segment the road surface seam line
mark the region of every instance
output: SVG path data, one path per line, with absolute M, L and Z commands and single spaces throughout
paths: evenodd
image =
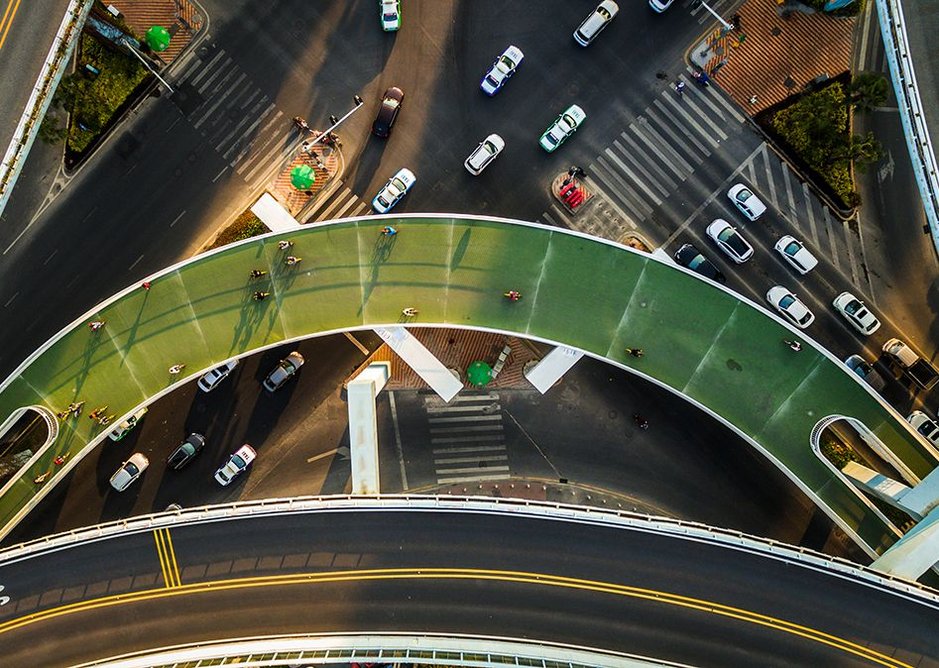
M 809 206 L 807 208 L 811 236 L 815 247 L 821 249 L 816 221 L 809 189 L 807 182 L 803 182 L 802 187 L 804 198 L 809 202 Z
M 836 270 L 841 271 L 841 267 L 840 262 L 835 244 L 834 231 L 832 225 L 832 221 L 831 217 L 828 213 L 827 209 L 823 209 L 823 219 L 826 227 L 828 238 L 828 244 L 830 248 L 830 255 Z
M 854 285 L 859 287 L 859 280 L 858 269 L 853 246 L 849 224 L 848 220 L 846 219 L 842 221 L 845 237 L 848 256 L 848 262 L 850 267 L 853 286 Z

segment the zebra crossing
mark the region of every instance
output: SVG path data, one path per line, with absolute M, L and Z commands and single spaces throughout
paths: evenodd
M 450 484 L 503 479 L 509 476 L 508 456 L 505 444 L 499 395 L 494 392 L 464 392 L 446 404 L 438 396 L 427 396 L 424 400 L 424 408 L 427 413 L 434 466 L 437 484 Z
M 724 174 L 727 158 L 713 156 L 724 143 L 745 136 L 747 120 L 715 86 L 701 87 L 692 81 L 690 70 L 678 78 L 687 84 L 681 97 L 670 84 L 636 117 L 628 120 L 619 133 L 586 167 L 587 177 L 581 181 L 596 195 L 581 214 L 572 215 L 554 203 L 541 216 L 542 223 L 574 229 L 618 242 L 634 231 L 656 246 L 666 246 L 688 227 L 708 218 L 703 209 L 716 201 L 727 209 L 725 192 L 734 181 L 747 181 L 787 224 L 787 232 L 806 239 L 862 290 L 872 292 L 861 239 L 856 226 L 837 217 L 775 151 L 764 141 Z M 703 203 L 690 213 L 684 203 L 689 198 Z
M 306 222 L 314 222 L 366 215 L 372 211 L 370 203 L 363 201 L 346 186 L 341 179 L 334 179 L 330 189 L 319 195 L 311 210 L 307 212 Z
M 234 61 L 224 48 L 219 48 L 213 53 L 207 53 L 204 57 L 193 54 L 182 66 L 174 78 L 174 92 L 170 100 L 228 164 L 225 171 L 231 169 L 253 188 L 260 187 L 283 162 L 298 150 L 303 138 L 296 131 L 292 122 L 269 96 L 262 91 Z

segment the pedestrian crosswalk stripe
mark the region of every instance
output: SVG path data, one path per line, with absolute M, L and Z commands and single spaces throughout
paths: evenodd
M 591 171 L 592 177 L 608 188 L 607 194 L 616 198 L 637 218 L 644 218 L 653 211 L 652 207 L 642 201 L 638 194 L 609 167 L 604 159 L 599 157 L 592 167 Z M 626 195 L 631 193 L 636 202 L 627 199 Z M 611 184 L 610 179 L 614 180 L 617 184 Z
M 684 125 L 690 130 L 696 130 L 698 135 L 704 139 L 716 149 L 720 146 L 720 142 L 715 139 L 712 135 L 704 130 L 700 125 L 695 122 L 683 107 L 674 100 L 665 97 L 665 103 L 669 108 L 664 111 L 665 115 L 677 120 L 676 115 L 681 116 L 684 123 L 678 122 L 677 125 Z
M 728 136 L 712 119 L 708 114 L 704 113 L 698 105 L 693 100 L 689 99 L 685 101 L 683 106 L 691 111 L 703 123 L 710 126 L 712 133 L 718 136 L 722 140 L 726 140 Z M 704 130 L 705 134 L 708 131 Z
M 429 422 L 433 425 L 449 423 L 480 422 L 492 421 L 495 422 L 501 422 L 502 416 L 498 414 L 493 415 L 462 416 L 456 417 L 439 417 L 429 418 Z
M 637 154 L 632 150 L 627 148 L 618 140 L 614 140 L 613 145 L 617 150 L 619 154 L 629 161 L 638 169 L 644 169 L 647 177 L 663 196 L 667 196 L 671 190 L 677 186 L 677 182 L 668 175 L 653 161 L 649 161 L 645 164 L 640 164 Z M 665 184 L 652 177 L 650 171 L 654 172 Z
M 605 155 L 633 180 L 646 194 L 649 198 L 653 200 L 656 205 L 660 205 L 663 200 L 646 185 L 645 180 L 636 175 L 610 148 L 604 150 Z
M 654 109 L 648 109 L 646 113 L 647 117 L 653 121 L 654 125 L 667 135 L 671 141 L 671 147 L 680 155 L 686 158 L 696 166 L 702 162 L 705 156 L 698 150 L 680 137 L 671 126 L 681 127 L 681 124 L 671 124 L 660 118 Z
M 466 405 L 448 406 L 443 406 L 437 407 L 431 406 L 425 407 L 425 411 L 429 414 L 463 413 L 474 412 L 479 412 L 488 408 L 488 406 L 476 405 Z
M 451 400 L 450 403 L 466 403 L 480 401 L 490 401 L 499 399 L 498 394 L 492 393 L 487 393 L 485 394 L 464 394 L 458 395 Z
M 243 132 L 241 136 L 247 136 L 254 137 L 254 132 L 257 127 L 275 108 L 275 103 L 271 102 L 268 105 Z M 248 152 L 256 139 L 252 139 L 246 146 L 242 147 L 242 152 L 235 159 L 231 161 L 230 165 L 234 166 L 241 157 Z M 223 154 L 223 158 L 227 160 L 230 156 L 240 145 L 236 142 Z
M 483 436 L 481 437 L 458 437 L 436 438 L 430 439 L 433 444 L 442 443 L 472 442 L 474 441 L 483 442 L 494 442 L 492 436 Z M 463 446 L 461 447 L 439 448 L 433 448 L 433 454 L 452 454 L 466 452 L 469 446 Z M 481 452 L 506 450 L 504 445 L 483 445 L 479 446 L 470 446 L 472 450 Z
M 484 455 L 482 456 L 474 457 L 470 456 L 466 457 L 453 457 L 449 458 L 435 459 L 435 464 L 460 464 L 487 461 L 503 461 L 507 460 L 507 455 Z M 491 470 L 492 467 L 486 467 Z
M 225 55 L 225 49 L 220 49 L 215 55 L 196 75 L 189 83 L 193 87 L 197 86 L 200 80 L 206 75 L 213 71 L 213 67 L 217 64 L 217 61 Z M 231 58 L 228 58 L 225 66 L 231 62 Z
M 343 216 L 348 210 L 360 201 L 356 199 L 351 199 L 340 209 L 337 212 L 334 218 L 342 218 Z
M 486 467 L 461 467 L 453 468 L 437 469 L 436 472 L 438 475 L 438 483 L 440 474 L 464 474 L 476 471 L 494 472 L 499 471 L 509 472 L 510 468 L 509 466 L 488 466 Z
M 504 479 L 506 475 L 479 475 L 475 476 L 438 477 L 437 484 L 451 484 L 473 482 L 478 482 Z
M 217 97 L 216 101 L 211 106 L 193 126 L 198 129 L 205 121 L 212 117 L 215 111 L 222 103 L 227 101 L 226 96 L 216 93 L 220 88 L 228 83 L 228 74 L 219 84 L 217 88 L 213 90 L 211 94 L 206 97 Z M 242 71 L 233 85 L 227 87 L 230 89 L 237 89 L 241 82 L 246 78 L 246 74 Z
M 633 124 L 631 128 L 641 141 L 647 144 L 652 151 L 664 162 L 666 167 L 670 168 L 683 182 L 694 170 L 693 166 L 683 158 L 674 147 L 669 144 L 652 126 L 646 117 L 640 117 L 638 124 Z M 674 161 L 668 159 L 669 155 Z M 674 164 L 676 161 L 679 165 Z
M 197 86 L 197 90 L 201 95 L 206 96 L 206 88 L 211 85 L 212 85 L 216 78 L 225 73 L 225 78 L 229 77 L 235 70 L 227 70 L 228 66 L 233 62 L 231 58 L 227 58 L 223 66 L 219 67 L 213 72 L 212 72 L 210 77 L 201 84 L 192 83 L 192 85 Z
M 675 126 L 685 137 L 687 141 L 679 142 L 687 145 L 689 142 L 694 145 L 699 153 L 703 154 L 704 158 L 710 157 L 712 153 L 684 123 L 676 122 Z M 655 109 L 647 109 L 645 112 L 659 124 L 664 124 L 663 119 L 654 112 L 657 110 L 664 116 L 669 116 L 669 111 L 665 107 L 661 100 L 656 99 L 652 105 Z M 715 149 L 721 145 L 709 135 L 705 135 L 705 138 Z M 624 132 L 621 136 L 628 138 L 628 135 Z

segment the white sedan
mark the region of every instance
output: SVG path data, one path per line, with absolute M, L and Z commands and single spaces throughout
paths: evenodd
M 870 310 L 865 304 L 849 292 L 843 292 L 834 299 L 833 304 L 834 308 L 845 318 L 849 324 L 862 334 L 868 335 L 878 330 L 881 325 L 880 321 Z
M 733 226 L 723 219 L 715 219 L 706 229 L 706 234 L 717 244 L 720 249 L 738 264 L 742 264 L 751 258 L 754 253 L 753 248 Z
M 228 461 L 217 470 L 214 477 L 219 484 L 226 486 L 237 476 L 247 469 L 250 464 L 256 459 L 256 451 L 248 444 L 244 444 L 235 452 L 229 457 Z
M 743 184 L 738 183 L 731 187 L 727 193 L 729 198 L 738 209 L 742 213 L 751 221 L 755 221 L 765 213 L 767 209 L 764 203 L 749 189 Z
M 110 484 L 116 491 L 121 492 L 127 489 L 147 468 L 149 464 L 148 458 L 142 453 L 137 452 L 132 454 L 128 460 L 122 463 L 119 469 L 114 473 L 110 479 Z
M 795 269 L 799 274 L 804 275 L 810 271 L 817 265 L 818 261 L 811 252 L 807 250 L 804 244 L 788 234 L 778 240 L 774 247 L 787 263 Z
M 516 71 L 524 56 L 523 52 L 516 46 L 510 45 L 505 50 L 496 60 L 485 75 L 479 87 L 488 95 L 492 96 L 496 94 L 506 82 Z
M 416 181 L 416 178 L 412 171 L 406 168 L 402 168 L 385 184 L 373 200 L 372 205 L 373 209 L 379 213 L 386 213 L 392 209 L 397 203 L 412 187 Z
M 800 329 L 804 329 L 810 325 L 814 320 L 814 316 L 801 300 L 786 288 L 777 285 L 773 287 L 767 292 L 766 297 L 767 301 L 788 320 L 794 325 Z
M 586 118 L 586 114 L 578 105 L 574 104 L 561 113 L 542 135 L 540 139 L 540 144 L 545 151 L 552 152 L 557 149 L 560 145 L 576 131 Z
M 473 175 L 479 175 L 501 152 L 505 146 L 504 140 L 497 134 L 494 133 L 485 138 L 478 146 L 467 158 L 464 163 L 465 168 Z
M 401 25 L 401 15 L 400 0 L 379 0 L 379 3 L 382 27 L 384 31 L 398 31 Z

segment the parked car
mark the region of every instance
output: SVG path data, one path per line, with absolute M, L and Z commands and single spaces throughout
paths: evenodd
M 145 415 L 148 411 L 147 407 L 142 407 L 133 414 L 116 426 L 108 435 L 111 440 L 116 442 L 122 439 L 136 427 L 138 423 Z
M 573 34 L 575 41 L 582 46 L 587 47 L 613 19 L 618 12 L 618 4 L 612 0 L 603 0 L 591 14 L 584 20 Z
M 939 382 L 939 371 L 927 360 L 914 351 L 909 345 L 897 338 L 891 338 L 884 343 L 882 347 L 883 352 L 903 371 L 904 375 L 924 390 L 929 390 Z
M 661 13 L 665 11 L 673 4 L 674 0 L 649 0 L 649 5 L 655 12 Z
M 400 29 L 401 23 L 401 13 L 400 0 L 379 0 L 379 4 L 381 20 L 381 24 L 384 31 L 396 31 Z
M 934 445 L 939 445 L 939 424 L 923 412 L 915 409 L 907 418 L 907 421 L 913 426 L 916 431 Z
M 501 153 L 505 146 L 504 140 L 497 134 L 494 133 L 485 138 L 478 146 L 467 158 L 464 163 L 465 168 L 473 175 L 478 175 Z
M 846 291 L 838 295 L 833 301 L 833 306 L 844 318 L 849 324 L 862 334 L 868 335 L 878 330 L 881 325 L 879 319 L 871 312 L 867 306 L 852 294 Z
M 886 385 L 884 378 L 874 369 L 872 365 L 865 360 L 862 356 L 856 354 L 848 357 L 845 361 L 846 366 L 875 390 L 879 392 L 883 390 Z
M 819 263 L 811 252 L 807 250 L 804 244 L 790 235 L 785 235 L 776 242 L 774 248 L 790 266 L 792 266 L 799 274 L 804 275 L 810 271 Z
M 219 383 L 227 377 L 238 365 L 238 360 L 230 360 L 204 374 L 199 380 L 197 384 L 202 391 L 208 393 L 217 387 Z
M 110 484 L 115 491 L 121 492 L 127 489 L 147 468 L 149 464 L 148 458 L 143 453 L 135 452 L 126 460 L 110 478 Z
M 706 229 L 706 234 L 716 243 L 718 247 L 736 263 L 742 264 L 751 258 L 754 252 L 753 247 L 738 233 L 736 229 L 723 219 L 715 219 Z
M 379 137 L 385 138 L 389 136 L 400 111 L 403 102 L 404 94 L 400 88 L 396 87 L 389 87 L 383 95 L 378 113 L 372 127 L 372 133 Z
M 722 284 L 726 283 L 726 277 L 721 271 L 702 254 L 698 250 L 693 244 L 687 243 L 678 249 L 674 255 L 674 259 L 678 264 L 691 270 L 709 279 Z
M 495 61 L 485 75 L 481 82 L 480 87 L 487 95 L 492 96 L 499 92 L 509 78 L 513 76 L 524 57 L 523 52 L 516 46 L 510 44 L 505 50 Z
M 804 303 L 795 296 L 792 292 L 785 288 L 777 285 L 770 288 L 766 295 L 767 301 L 781 314 L 795 326 L 804 329 L 810 325 L 814 320 L 814 316 Z
M 181 443 L 177 446 L 167 459 L 167 466 L 172 469 L 178 470 L 184 467 L 201 452 L 205 444 L 205 439 L 203 435 L 196 433 L 192 433 Z
M 541 136 L 540 143 L 543 149 L 550 153 L 554 151 L 577 130 L 586 118 L 585 112 L 577 105 L 573 104 L 560 114 Z
M 226 463 L 219 467 L 214 476 L 216 481 L 220 484 L 226 486 L 236 477 L 246 470 L 256 457 L 256 451 L 248 444 L 243 444 L 237 451 L 230 455 Z
M 279 361 L 278 363 L 267 376 L 263 382 L 263 387 L 271 393 L 279 389 L 291 378 L 292 378 L 303 365 L 305 361 L 301 354 L 297 351 L 293 351 L 285 358 Z
M 764 214 L 767 206 L 749 189 L 743 184 L 738 183 L 731 187 L 728 192 L 728 196 L 733 203 L 749 220 L 754 221 Z
M 379 213 L 386 213 L 394 207 L 414 185 L 416 178 L 412 171 L 406 168 L 402 168 L 385 184 L 373 200 L 372 205 L 373 209 Z

